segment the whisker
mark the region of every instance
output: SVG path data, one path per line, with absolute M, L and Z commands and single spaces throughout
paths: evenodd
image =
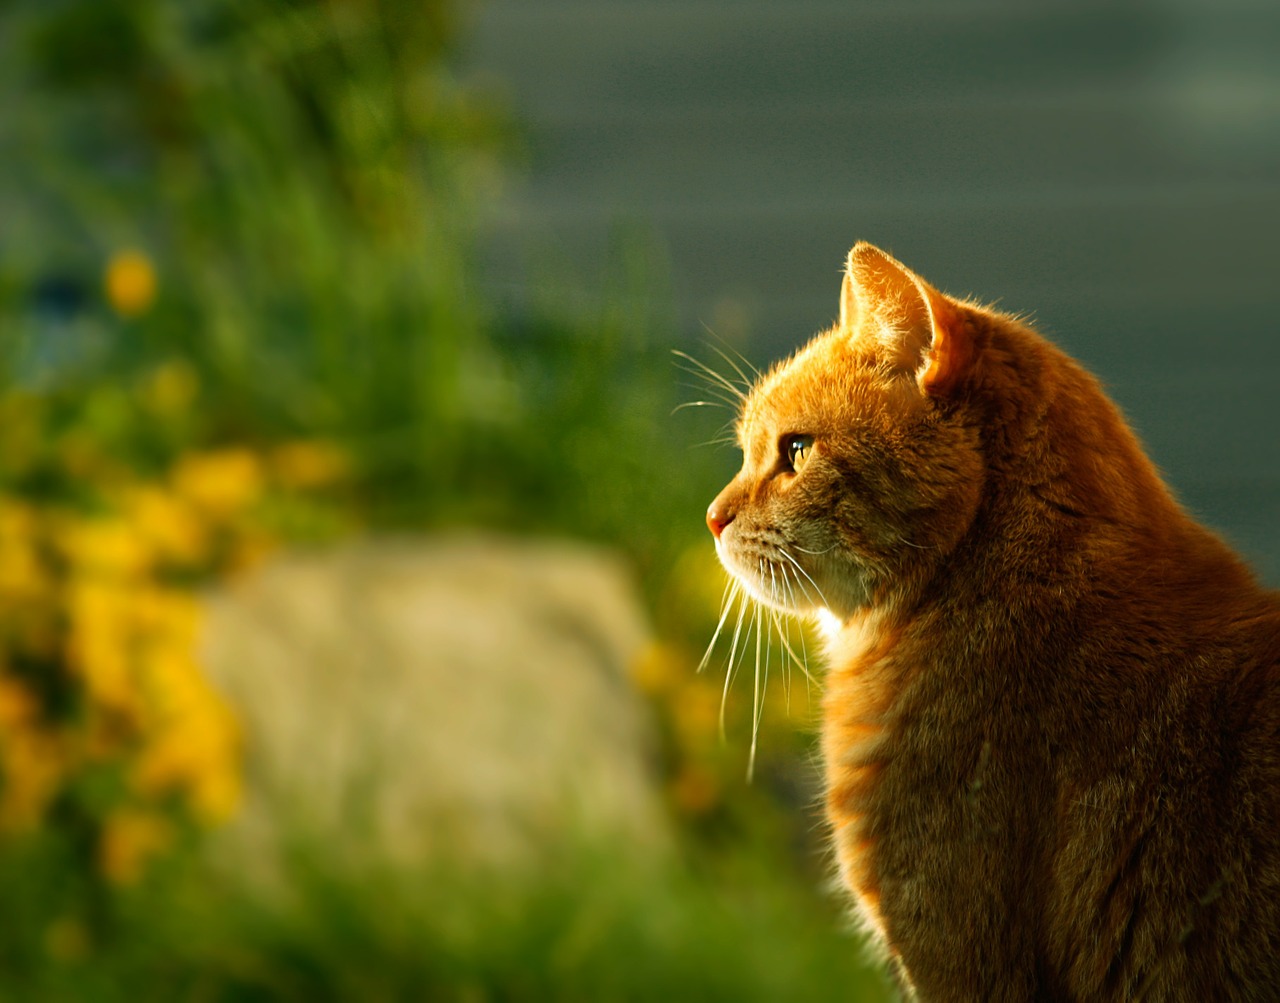
M 708 346 L 714 351 L 727 363 L 731 366 L 744 385 L 749 387 L 753 382 L 734 359 L 733 359 L 720 348 L 714 345 Z M 755 373 L 758 379 L 759 373 L 757 369 Z M 750 365 L 744 357 L 743 361 Z
M 807 663 L 808 659 L 805 639 L 806 631 L 804 626 L 800 626 L 799 631 L 802 659 L 801 664 L 806 681 L 806 694 L 807 700 L 812 701 L 812 686 L 815 681 L 807 668 Z
M 799 551 L 812 555 L 819 556 L 829 553 L 836 548 L 837 544 L 833 543 L 830 547 L 820 551 L 810 550 L 800 546 L 797 544 L 792 544 L 793 547 Z
M 729 407 L 727 403 L 720 401 L 695 400 L 682 403 L 674 407 L 670 413 L 674 414 L 685 409 L 697 407 Z
M 710 381 L 726 390 L 737 400 L 745 403 L 747 396 L 745 391 L 707 364 L 680 350 L 673 350 L 673 354 L 691 364 Z
M 896 542 L 903 544 L 914 549 L 927 550 L 937 549 L 937 546 L 927 546 L 914 543 L 906 539 L 902 534 L 898 534 Z
M 757 604 L 756 608 L 755 625 L 756 634 L 755 643 L 755 665 L 753 695 L 752 732 L 747 773 L 747 782 L 752 783 L 757 750 L 759 726 L 761 718 L 761 656 L 763 628 L 761 621 L 764 608 Z
M 742 368 L 720 348 L 715 345 L 708 346 L 725 360 L 735 371 L 745 385 L 750 386 L 755 380 L 759 380 L 762 376 L 761 371 L 741 352 L 704 322 L 703 327 L 709 337 L 731 352 L 751 373 L 744 372 Z
M 797 576 L 795 583 L 800 589 L 805 599 L 810 602 L 813 602 L 813 598 L 804 582 Z M 790 572 L 791 569 L 784 565 L 782 565 L 784 572 Z M 791 593 L 792 598 L 794 601 L 794 592 Z
M 789 626 L 785 625 L 781 614 L 774 612 L 772 617 L 774 630 L 785 652 L 790 647 L 785 633 L 789 631 Z M 789 716 L 791 709 L 791 676 L 790 665 L 784 657 L 782 664 L 784 695 L 787 712 Z
M 793 565 L 800 574 L 812 584 L 824 606 L 830 605 L 821 589 L 812 578 L 784 548 L 778 547 L 779 553 Z
M 725 718 L 728 692 L 735 672 L 735 656 L 738 651 L 738 644 L 748 603 L 745 593 L 739 593 L 738 616 L 732 638 L 730 652 L 719 712 L 719 735 L 722 742 L 726 740 Z M 745 646 L 739 659 L 745 656 Z
M 741 587 L 737 580 L 731 577 L 727 581 L 722 598 L 722 613 L 705 652 L 697 668 L 696 673 L 700 674 L 708 663 L 714 648 L 732 608 Z
M 693 448 L 700 448 L 722 446 L 737 446 L 737 436 L 730 435 L 726 435 L 693 444 Z
M 683 388 L 707 392 L 736 412 L 742 405 L 745 398 L 739 394 L 733 386 L 729 384 L 729 394 L 725 393 L 724 387 L 718 382 L 711 380 L 704 373 L 682 366 L 677 366 L 681 371 L 686 372 L 700 381 L 697 385 L 684 383 L 680 384 Z
M 812 683 L 817 682 L 807 668 L 807 661 L 796 654 L 790 643 L 789 636 L 789 627 L 785 638 L 780 633 L 780 638 L 787 653 L 803 674 L 808 682 Z M 803 646 L 803 631 L 801 631 L 801 640 Z

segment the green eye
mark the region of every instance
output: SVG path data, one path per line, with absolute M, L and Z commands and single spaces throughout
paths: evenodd
M 807 461 L 812 451 L 814 441 L 812 436 L 806 435 L 789 435 L 784 441 L 784 452 L 791 468 L 794 472 L 799 473 Z

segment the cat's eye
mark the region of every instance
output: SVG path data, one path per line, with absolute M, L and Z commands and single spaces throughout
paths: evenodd
M 807 461 L 813 449 L 813 437 L 808 435 L 789 435 L 784 438 L 782 451 L 789 465 L 794 472 L 799 473 Z

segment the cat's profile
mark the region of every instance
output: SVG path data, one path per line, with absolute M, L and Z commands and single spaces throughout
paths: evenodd
M 861 243 L 849 254 L 838 323 L 760 379 L 745 401 L 738 428 L 744 466 L 707 510 L 724 567 L 761 603 L 828 623 L 823 732 L 827 811 L 843 880 L 908 996 L 922 1000 L 1280 1000 L 1280 594 L 1264 590 L 1233 552 L 1181 510 L 1115 407 L 1082 368 L 1016 319 L 943 295 L 887 254 Z

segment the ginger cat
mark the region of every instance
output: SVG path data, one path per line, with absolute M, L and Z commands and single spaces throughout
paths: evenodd
M 940 293 L 884 252 L 863 242 L 849 253 L 837 324 L 759 380 L 745 401 L 738 427 L 744 467 L 708 508 L 707 520 L 723 565 L 760 604 L 828 623 L 823 732 L 827 812 L 843 880 L 909 1000 L 1280 1000 L 1280 594 L 1262 589 L 1235 554 L 1181 510 L 1121 416 L 1088 373 L 1018 320 Z

